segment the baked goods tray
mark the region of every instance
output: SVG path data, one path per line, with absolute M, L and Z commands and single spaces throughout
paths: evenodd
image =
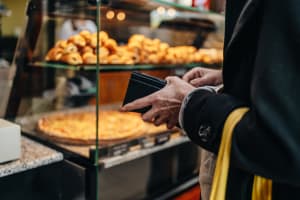
M 69 157 L 70 156 L 80 157 L 82 159 L 92 161 L 95 159 L 96 147 L 95 145 L 76 145 L 66 144 L 54 141 L 50 138 L 46 137 L 37 130 L 37 123 L 39 119 L 48 115 L 55 114 L 75 112 L 84 111 L 91 111 L 95 110 L 95 107 L 90 107 L 78 108 L 65 111 L 60 111 L 40 114 L 36 114 L 29 116 L 20 117 L 16 119 L 16 123 L 20 124 L 22 129 L 22 133 L 27 136 L 36 140 L 66 153 L 65 156 Z M 181 137 L 181 133 L 177 129 L 173 130 L 164 131 L 149 135 L 142 135 L 135 137 L 114 141 L 106 142 L 99 141 L 99 145 L 98 152 L 99 158 L 103 159 L 126 154 L 130 152 L 137 151 L 144 149 L 148 149 L 153 147 L 162 145 L 167 142 L 173 139 Z

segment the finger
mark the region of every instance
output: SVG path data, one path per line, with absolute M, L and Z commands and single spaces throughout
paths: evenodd
M 195 78 L 195 74 L 193 73 L 191 72 L 193 71 L 190 71 L 185 74 L 184 75 L 182 78 L 184 81 L 189 82 L 191 80 Z
M 197 68 L 193 68 L 193 69 L 189 71 L 184 75 L 182 79 L 187 82 L 191 82 L 189 81 L 191 80 L 198 77 L 197 75 L 198 75 L 197 71 L 200 69 Z
M 167 76 L 165 80 L 167 81 L 167 85 L 168 84 L 172 83 L 179 79 L 178 77 L 174 76 L 168 76 L 168 78 Z
M 138 109 L 146 107 L 152 104 L 151 101 L 152 103 L 152 98 L 149 96 L 151 95 L 144 97 L 136 100 L 127 104 L 122 107 L 121 107 L 120 111 L 129 111 Z
M 176 124 L 170 123 L 171 122 L 167 123 L 167 128 L 170 129 L 174 128 Z
M 190 81 L 190 84 L 196 87 L 202 86 L 210 84 L 210 80 L 206 77 L 205 76 L 203 77 L 194 79 Z
M 142 119 L 147 122 L 153 122 L 154 119 L 158 117 L 159 117 L 159 113 L 157 109 L 151 108 L 153 109 L 151 109 L 147 112 L 144 114 L 143 113 Z
M 168 118 L 164 115 L 159 116 L 156 120 L 155 118 L 154 124 L 157 126 L 158 126 L 168 121 L 165 119 Z
M 178 121 L 177 117 L 174 117 L 172 118 L 168 121 L 167 126 L 168 129 L 172 129 L 173 128 L 177 125 Z

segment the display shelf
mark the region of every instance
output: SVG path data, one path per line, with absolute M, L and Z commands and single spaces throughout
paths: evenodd
M 146 11 L 147 12 L 154 10 L 161 6 L 168 8 L 173 8 L 178 11 L 186 12 L 193 12 L 205 14 L 218 15 L 224 15 L 221 13 L 215 12 L 211 10 L 208 10 L 202 7 L 196 7 L 188 6 L 174 2 L 169 1 L 165 0 L 142 0 L 138 1 L 132 0 L 112 0 L 107 3 L 102 3 L 100 10 L 107 9 L 121 9 L 132 10 L 140 12 Z M 88 16 L 92 17 L 95 13 L 97 9 L 95 0 L 87 2 L 88 1 L 73 1 L 75 2 L 63 1 L 55 4 L 55 12 L 50 12 L 47 14 L 54 16 L 65 16 L 69 14 L 69 17 L 79 18 L 83 16 L 80 16 L 73 13 L 84 12 Z
M 99 164 L 104 168 L 109 168 L 136 159 L 155 153 L 159 151 L 179 145 L 185 143 L 189 142 L 189 138 L 181 134 L 179 129 L 175 129 L 173 130 L 163 131 L 163 132 L 150 135 L 142 135 L 138 137 L 109 143 L 100 141 L 99 146 L 99 158 L 100 156 Z M 66 144 L 54 141 L 37 131 L 36 126 L 38 119 L 51 113 L 37 114 L 29 116 L 20 117 L 16 119 L 16 123 L 20 124 L 22 128 L 22 133 L 28 137 L 44 144 L 64 153 L 65 156 L 69 158 L 71 157 L 81 162 L 89 164 L 92 160 L 94 164 L 95 145 L 78 145 Z M 77 112 L 81 110 L 92 110 L 96 108 L 92 107 L 86 107 L 70 110 L 68 112 Z
M 201 7 L 194 7 L 188 6 L 181 4 L 169 1 L 163 0 L 150 0 L 153 2 L 163 5 L 177 9 L 189 11 L 205 13 L 212 14 L 218 14 L 220 13 L 216 13 Z
M 219 63 L 214 64 L 200 63 L 192 63 L 188 64 L 147 64 L 125 65 L 100 65 L 99 68 L 100 72 L 107 72 L 122 71 L 143 70 L 158 70 L 187 69 L 191 69 L 191 68 L 199 66 L 211 68 L 218 68 L 222 65 Z M 84 70 L 89 71 L 96 70 L 97 66 L 95 65 L 77 65 L 75 66 L 62 63 L 44 62 L 34 62 L 36 63 L 31 63 L 30 66 L 35 67 L 63 69 L 74 70 Z
M 117 156 L 105 158 L 101 158 L 99 162 L 102 164 L 104 168 L 110 168 L 123 163 L 140 158 L 144 157 L 151 154 L 176 146 L 184 143 L 188 143 L 190 140 L 185 136 L 179 136 L 166 142 L 160 145 L 154 146 L 150 148 L 144 148 L 139 150 L 128 152 L 128 153 Z

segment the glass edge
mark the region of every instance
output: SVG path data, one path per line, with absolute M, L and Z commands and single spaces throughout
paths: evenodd
M 222 66 L 222 63 L 215 63 L 211 64 L 207 63 L 189 63 L 187 64 L 156 64 L 158 65 L 150 64 L 128 65 L 99 65 L 99 70 L 100 72 L 121 71 L 144 70 L 163 70 L 182 69 L 186 69 L 195 67 L 200 66 L 204 66 L 210 68 L 217 68 Z M 75 70 L 92 71 L 97 70 L 97 65 L 81 65 L 75 66 L 66 64 L 56 63 L 40 62 L 36 62 L 31 64 L 32 67 L 43 67 L 61 69 Z

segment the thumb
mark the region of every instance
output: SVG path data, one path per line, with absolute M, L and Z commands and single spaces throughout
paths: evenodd
M 176 76 L 169 76 L 164 79 L 167 81 L 167 84 L 170 84 L 177 81 L 177 80 L 181 80 Z

